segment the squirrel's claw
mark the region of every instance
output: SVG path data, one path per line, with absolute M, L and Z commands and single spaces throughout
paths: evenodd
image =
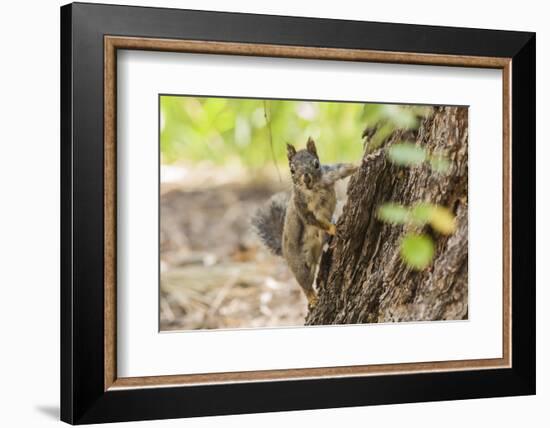
M 336 227 L 335 225 L 331 223 L 328 228 L 327 231 L 328 234 L 332 236 L 334 236 L 336 233 Z

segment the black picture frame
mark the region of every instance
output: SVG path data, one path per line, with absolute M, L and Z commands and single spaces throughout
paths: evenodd
M 291 17 L 76 3 L 61 7 L 61 420 L 76 424 L 341 407 L 535 394 L 535 33 Z M 104 114 L 104 39 L 107 35 L 356 49 L 437 54 L 502 57 L 512 58 L 512 368 L 374 376 L 152 388 L 104 390 L 104 181 Z

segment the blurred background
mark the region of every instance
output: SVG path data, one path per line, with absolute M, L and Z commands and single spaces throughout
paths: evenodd
M 360 160 L 363 152 L 362 134 L 366 127 L 380 124 L 377 134 L 381 139 L 396 127 L 417 127 L 417 114 L 396 105 L 175 96 L 160 96 L 161 199 L 160 216 L 161 287 L 160 294 L 160 330 L 272 327 L 303 325 L 307 305 L 304 297 L 282 258 L 275 257 L 262 247 L 251 229 L 250 219 L 255 210 L 276 192 L 289 188 L 289 174 L 286 156 L 286 142 L 292 143 L 300 150 L 310 136 L 315 139 L 321 163 L 354 162 Z

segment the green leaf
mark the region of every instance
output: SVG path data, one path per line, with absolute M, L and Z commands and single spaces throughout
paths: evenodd
M 434 255 L 434 244 L 429 236 L 409 233 L 403 239 L 401 243 L 400 250 L 401 255 L 406 264 L 417 270 L 424 270 L 431 262 Z
M 422 226 L 430 222 L 432 218 L 433 209 L 435 205 L 427 203 L 417 203 L 411 210 L 411 221 L 417 225 Z
M 387 122 L 380 122 L 379 126 L 374 135 L 373 135 L 369 144 L 369 148 L 371 151 L 381 146 L 386 140 L 395 130 L 395 126 L 391 123 L 386 121 Z
M 405 143 L 394 144 L 390 147 L 387 152 L 389 159 L 394 163 L 398 165 L 412 166 L 416 166 L 421 164 L 425 161 L 426 157 L 426 151 L 422 148 L 412 143 L 403 142 Z
M 436 231 L 445 235 L 449 235 L 455 232 L 456 228 L 456 220 L 451 211 L 447 208 L 439 205 L 427 203 L 419 203 L 411 209 L 410 214 L 412 222 L 420 226 L 429 223 Z
M 385 222 L 393 224 L 405 224 L 408 220 L 409 214 L 409 210 L 405 206 L 393 203 L 386 203 L 379 207 L 377 215 L 379 219 Z
M 381 113 L 385 117 L 389 119 L 397 128 L 410 129 L 414 129 L 418 128 L 418 121 L 413 110 L 407 106 L 395 105 L 387 104 L 383 105 Z
M 449 172 L 449 171 L 451 167 L 451 163 L 446 157 L 439 155 L 435 155 L 430 157 L 430 161 L 431 169 L 436 172 L 444 174 Z

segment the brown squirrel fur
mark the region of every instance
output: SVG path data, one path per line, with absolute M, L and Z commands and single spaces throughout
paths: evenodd
M 287 144 L 287 154 L 293 185 L 290 193 L 280 193 L 273 196 L 265 207 L 260 208 L 255 214 L 252 221 L 258 235 L 265 245 L 275 254 L 283 257 L 303 290 L 311 307 L 317 303 L 317 297 L 313 284 L 316 270 L 320 257 L 325 234 L 334 235 L 336 231 L 332 218 L 336 204 L 335 182 L 352 174 L 357 170 L 358 165 L 346 163 L 321 166 L 314 141 L 309 138 L 305 149 L 298 151 L 291 144 Z

